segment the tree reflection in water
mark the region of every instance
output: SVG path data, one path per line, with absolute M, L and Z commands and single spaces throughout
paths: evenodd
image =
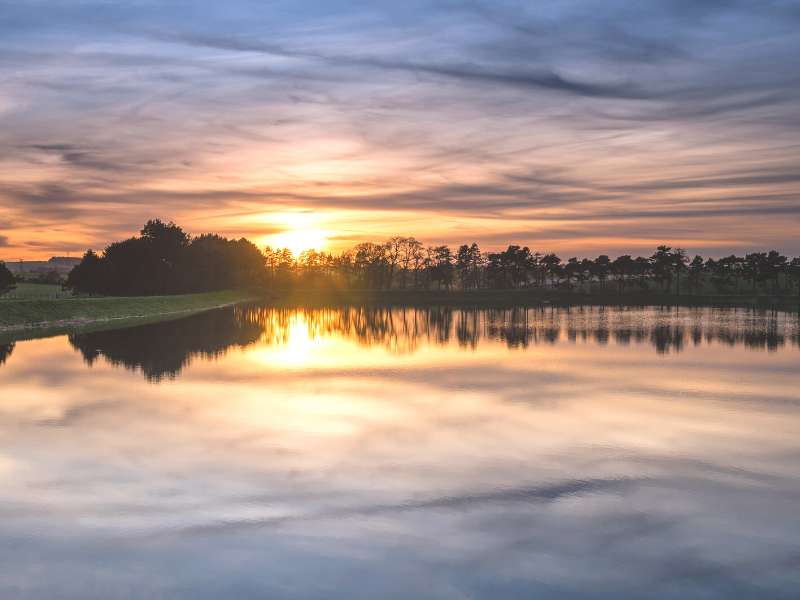
M 512 348 L 563 343 L 588 343 L 603 345 L 649 344 L 659 353 L 679 352 L 687 345 L 720 344 L 772 351 L 788 344 L 800 346 L 797 314 L 749 309 L 591 307 L 549 307 L 502 309 L 401 308 L 370 306 L 316 309 L 283 309 L 253 306 L 219 310 L 174 321 L 111 331 L 70 335 L 69 340 L 91 366 L 101 355 L 112 364 L 141 371 L 150 382 L 175 377 L 196 357 L 215 359 L 232 347 L 244 347 L 258 342 L 270 346 L 286 345 L 301 327 L 308 339 L 339 337 L 363 346 L 377 346 L 398 354 L 413 353 L 422 345 L 446 345 L 454 342 L 463 349 L 475 349 L 483 341 L 499 341 Z M 13 349 L 13 345 L 0 347 L 0 365 Z
M 292 329 L 290 323 L 300 315 L 311 338 L 337 335 L 367 346 L 379 345 L 396 352 L 412 352 L 421 344 L 448 344 L 455 340 L 461 347 L 476 348 L 481 340 L 498 340 L 513 348 L 556 343 L 561 341 L 593 343 L 603 345 L 613 342 L 620 345 L 649 343 L 660 353 L 679 351 L 688 343 L 695 345 L 719 343 L 731 346 L 742 345 L 750 349 L 776 350 L 787 344 L 800 345 L 797 315 L 783 312 L 746 309 L 673 308 L 561 307 L 490 309 L 349 307 L 311 310 L 259 308 L 248 309 L 249 319 L 263 323 L 266 341 L 285 343 Z
M 242 347 L 255 343 L 259 338 L 263 330 L 260 323 L 248 319 L 249 313 L 231 308 L 226 308 L 172 321 L 122 329 L 69 335 L 69 340 L 72 346 L 81 352 L 85 361 L 91 365 L 101 356 L 114 365 L 121 365 L 133 370 L 140 370 L 149 381 L 158 382 L 165 378 L 175 378 L 194 358 L 215 359 L 223 355 L 230 347 Z
M 15 347 L 15 343 L 10 343 L 6 344 L 0 344 L 0 366 L 2 366 L 8 359 L 12 353 Z

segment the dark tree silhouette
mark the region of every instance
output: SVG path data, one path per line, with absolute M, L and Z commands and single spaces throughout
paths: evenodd
M 697 290 L 700 284 L 705 268 L 705 263 L 703 259 L 700 255 L 696 255 L 689 264 L 688 267 L 688 277 L 689 291 L 692 292 Z
M 0 366 L 4 365 L 12 353 L 15 347 L 15 343 L 8 343 L 6 344 L 0 344 Z
M 266 274 L 264 256 L 258 248 L 246 239 L 231 240 L 209 233 L 192 239 L 177 225 L 151 219 L 142 229 L 139 236 L 109 245 L 101 257 L 89 249 L 78 265 L 68 274 L 66 286 L 79 293 L 119 295 L 147 295 L 195 292 L 237 288 L 264 283 Z
M 658 247 L 656 251 L 650 258 L 653 276 L 667 291 L 670 287 L 673 273 L 673 256 L 672 249 L 668 246 L 663 245 Z
M 454 260 L 449 247 L 443 245 L 435 247 L 428 248 L 425 267 L 427 278 L 429 284 L 436 283 L 439 289 L 450 289 L 453 285 L 455 268 Z
M 601 288 L 605 290 L 605 284 L 611 271 L 611 259 L 606 255 L 600 255 L 594 262 L 590 272 L 600 283 Z
M 681 292 L 680 284 L 683 274 L 687 269 L 687 265 L 689 261 L 686 251 L 680 248 L 678 248 L 673 251 L 671 256 L 672 264 L 672 268 L 676 284 L 676 288 L 675 291 L 678 296 Z
M 800 298 L 800 257 L 794 259 L 788 264 L 786 269 L 787 273 L 787 279 L 793 279 L 797 288 L 797 294 Z
M 484 264 L 484 259 L 476 242 L 470 245 L 464 244 L 459 247 L 456 257 L 456 268 L 462 289 L 475 289 L 481 286 L 481 270 Z
M 0 261 L 0 293 L 7 291 L 12 288 L 15 284 L 15 277 L 7 267 L 4 262 Z
M 106 291 L 108 279 L 104 273 L 108 267 L 108 263 L 104 263 L 94 251 L 88 250 L 84 255 L 80 263 L 73 268 L 68 275 L 66 280 L 65 287 L 84 293 L 93 294 L 100 294 Z
M 502 252 L 488 254 L 487 275 L 494 288 L 521 287 L 527 285 L 529 281 L 529 274 L 535 271 L 536 264 L 529 248 L 512 245 Z
M 781 275 L 787 273 L 789 262 L 787 257 L 774 250 L 772 250 L 767 253 L 764 266 L 765 278 L 772 282 L 772 292 L 779 292 Z
M 190 243 L 190 238 L 181 228 L 171 222 L 165 223 L 158 219 L 148 221 L 140 231 L 141 239 L 146 241 L 151 247 L 154 253 L 167 263 L 173 265 L 177 264 L 181 257 L 181 253 Z
M 563 271 L 561 264 L 561 260 L 556 254 L 551 253 L 542 257 L 540 261 L 545 273 L 549 278 L 552 286 L 558 285 Z
M 614 275 L 617 282 L 618 290 L 619 293 L 624 293 L 629 282 L 636 273 L 636 261 L 629 255 L 623 255 L 616 258 L 611 265 L 611 271 Z

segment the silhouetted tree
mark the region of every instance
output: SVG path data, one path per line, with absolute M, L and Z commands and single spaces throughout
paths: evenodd
M 474 289 L 480 287 L 480 272 L 483 265 L 483 256 L 476 242 L 469 246 L 465 244 L 459 247 L 456 257 L 456 267 L 461 285 L 463 289 Z
M 181 252 L 177 265 L 177 275 L 181 290 L 194 292 L 240 288 L 263 282 L 265 274 L 265 259 L 257 247 L 246 239 L 230 240 L 214 234 L 205 234 L 193 239 Z
M 295 270 L 295 261 L 290 249 L 273 249 L 267 245 L 264 252 L 264 260 L 268 278 L 273 285 L 283 288 L 290 284 Z
M 181 253 L 190 243 L 190 238 L 181 228 L 171 222 L 165 223 L 158 219 L 148 221 L 140 231 L 140 237 L 150 245 L 154 254 L 158 256 L 163 261 L 173 265 L 177 264 L 181 257 Z
M 787 274 L 788 278 L 793 279 L 797 288 L 797 293 L 800 298 L 800 257 L 796 257 L 787 266 Z
M 561 260 L 557 255 L 551 253 L 541 257 L 540 264 L 542 265 L 545 275 L 550 278 L 551 285 L 557 285 L 562 275 Z
M 787 257 L 774 250 L 770 250 L 766 255 L 764 263 L 764 275 L 768 280 L 772 281 L 772 291 L 775 292 L 779 290 L 780 286 L 780 278 L 783 273 L 786 277 L 789 262 Z
M 14 276 L 4 263 L 0 261 L 0 293 L 5 292 L 14 287 L 16 281 Z
M 743 259 L 731 255 L 717 260 L 709 259 L 706 263 L 706 272 L 711 273 L 711 282 L 717 292 L 730 292 L 733 285 L 738 292 L 738 285 L 739 279 L 743 271 Z
M 439 289 L 443 288 L 450 289 L 453 283 L 455 270 L 454 261 L 450 248 L 447 246 L 443 245 L 434 247 L 429 249 L 427 260 L 427 276 L 430 283 L 437 283 Z
M 650 261 L 653 274 L 655 278 L 665 290 L 668 290 L 671 284 L 673 272 L 673 255 L 672 250 L 669 246 L 663 245 L 658 247 L 655 253 L 650 257 Z
M 676 284 L 676 294 L 680 296 L 680 283 L 682 274 L 686 271 L 689 260 L 686 251 L 681 248 L 677 248 L 671 253 L 672 267 Z
M 600 283 L 601 289 L 605 289 L 605 285 L 611 270 L 611 261 L 608 255 L 599 255 L 592 264 L 591 273 Z
M 746 277 L 750 280 L 752 291 L 756 291 L 757 284 L 763 280 L 765 275 L 766 259 L 766 253 L 750 253 L 745 256 L 743 267 L 743 271 Z
M 571 287 L 574 278 L 576 284 L 580 287 L 585 279 L 584 270 L 580 260 L 576 257 L 570 257 L 567 261 L 563 268 L 564 274 L 567 280 L 567 282 Z
M 678 248 L 674 250 L 670 246 L 663 245 L 658 247 L 655 253 L 650 257 L 650 261 L 653 274 L 656 279 L 662 286 L 665 291 L 669 291 L 672 286 L 672 282 L 676 281 L 676 293 L 680 295 L 680 278 L 682 274 L 686 269 L 688 261 L 685 250 Z
M 88 250 L 82 258 L 81 262 L 72 269 L 68 275 L 65 286 L 81 293 L 96 294 L 106 293 L 109 283 L 104 273 L 106 269 L 107 265 L 102 262 L 100 257 L 93 250 Z
M 636 273 L 636 261 L 629 255 L 623 255 L 616 258 L 611 265 L 611 271 L 614 275 L 617 282 L 618 290 L 619 293 L 624 293 L 628 282 Z
M 689 274 L 688 281 L 690 292 L 696 292 L 698 289 L 705 271 L 706 265 L 703 259 L 700 255 L 696 255 L 689 264 L 688 269 Z
M 177 225 L 151 219 L 141 230 L 141 236 L 110 244 L 100 256 L 90 250 L 68 275 L 66 286 L 80 293 L 96 293 L 114 295 L 145 295 L 196 292 L 236 288 L 265 283 L 266 273 L 265 258 L 257 247 L 246 239 L 230 240 L 217 235 L 205 234 L 192 239 Z
M 383 288 L 387 279 L 388 263 L 386 254 L 387 248 L 387 244 L 377 244 L 370 242 L 366 242 L 357 245 L 352 251 L 352 263 L 354 271 L 360 281 L 362 286 L 374 288 Z
M 500 288 L 512 287 L 513 288 L 526 286 L 529 282 L 530 274 L 535 272 L 535 260 L 528 247 L 523 247 L 512 245 L 500 253 L 488 253 L 487 276 L 492 283 L 493 287 Z
M 413 284 L 416 288 L 419 282 L 419 274 L 424 258 L 423 250 L 423 245 L 413 237 L 403 238 L 400 256 L 400 262 L 402 269 L 402 288 L 407 287 L 409 272 L 413 272 Z
M 651 264 L 649 259 L 644 257 L 637 257 L 635 260 L 634 275 L 640 289 L 646 289 L 648 286 L 648 279 L 652 272 Z

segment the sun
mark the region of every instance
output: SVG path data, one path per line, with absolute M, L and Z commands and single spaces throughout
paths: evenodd
M 319 250 L 324 247 L 326 240 L 326 236 L 321 230 L 315 229 L 298 229 L 291 230 L 272 236 L 272 245 L 277 248 L 286 248 L 290 250 L 294 256 L 298 256 L 303 252 L 307 250 Z
M 327 240 L 326 232 L 315 225 L 313 215 L 306 213 L 286 213 L 279 218 L 286 227 L 284 231 L 270 236 L 269 243 L 273 248 L 288 248 L 295 257 L 307 250 L 321 250 L 325 247 Z

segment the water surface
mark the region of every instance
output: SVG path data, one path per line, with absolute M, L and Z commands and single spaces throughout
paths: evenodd
M 798 598 L 800 587 L 800 333 L 797 314 L 746 310 L 588 308 L 487 311 L 370 309 L 280 310 L 252 308 L 222 310 L 169 323 L 0 345 L 0 598 L 622 598 Z

